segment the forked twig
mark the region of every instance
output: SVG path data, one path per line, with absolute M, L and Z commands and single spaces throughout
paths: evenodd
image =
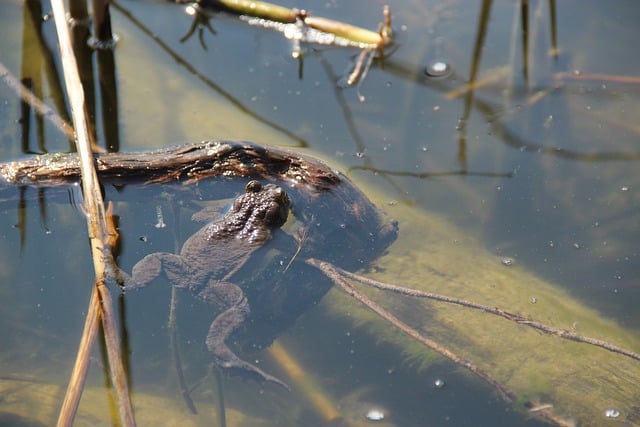
M 512 313 L 498 307 L 484 305 L 461 299 L 399 286 L 382 282 L 356 274 L 347 271 L 335 266 L 329 266 L 335 273 L 375 288 L 394 292 L 402 295 L 414 297 L 423 298 L 454 304 L 481 311 L 490 314 L 498 316 L 510 321 L 533 328 L 544 333 L 562 338 L 568 340 L 592 345 L 619 354 L 629 357 L 636 360 L 640 360 L 640 354 L 636 352 L 622 348 L 606 341 L 581 335 L 565 329 L 553 327 L 534 320 L 529 319 L 521 315 Z M 320 263 L 316 259 L 312 262 Z
M 429 298 L 461 305 L 472 308 L 478 308 L 483 306 L 462 300 L 438 295 L 425 293 L 411 289 L 386 284 L 351 273 L 334 266 L 330 263 L 311 258 L 306 260 L 307 264 L 319 269 L 336 284 L 341 287 L 344 291 L 391 324 L 409 336 L 457 364 L 467 369 L 477 376 L 485 381 L 499 392 L 504 399 L 510 402 L 516 399 L 516 394 L 512 389 L 498 381 L 491 374 L 459 355 L 438 343 L 423 336 L 417 331 L 397 318 L 363 294 L 347 281 L 345 277 L 379 289 L 390 290 L 404 295 L 424 297 Z M 526 407 L 535 408 L 535 414 L 540 417 L 560 427 L 574 427 L 574 424 L 553 413 L 551 408 L 538 408 L 530 401 L 525 403 Z
M 501 383 L 487 372 L 466 359 L 438 343 L 425 337 L 405 323 L 400 320 L 363 294 L 359 291 L 345 279 L 338 268 L 329 263 L 311 258 L 306 260 L 308 264 L 319 269 L 346 292 L 353 297 L 365 305 L 374 312 L 406 334 L 462 367 L 466 368 L 495 388 L 507 401 L 511 401 L 515 400 L 516 396 L 515 392 L 505 385 Z

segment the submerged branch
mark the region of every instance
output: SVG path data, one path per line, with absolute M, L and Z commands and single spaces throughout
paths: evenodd
M 329 263 L 311 258 L 306 260 L 307 264 L 319 269 L 337 285 L 341 287 L 346 293 L 360 302 L 391 324 L 412 338 L 458 365 L 467 369 L 497 390 L 504 399 L 510 402 L 516 400 L 517 396 L 513 390 L 493 377 L 490 373 L 479 367 L 469 360 L 459 355 L 442 345 L 425 337 L 415 329 L 400 320 L 359 291 L 344 278 L 346 277 L 380 289 L 398 291 L 404 295 L 419 296 L 420 291 L 404 293 L 399 291 L 414 291 L 414 290 L 386 284 L 368 279 L 341 269 Z M 574 424 L 553 413 L 550 408 L 539 408 L 528 400 L 524 405 L 529 408 L 535 408 L 529 412 L 559 427 L 573 427 Z M 428 294 L 441 301 L 458 304 L 464 302 L 462 305 L 472 308 L 479 308 L 478 304 L 452 298 L 439 296 L 435 294 Z M 375 286 L 374 282 L 384 286 Z M 426 293 L 422 293 L 421 297 L 426 297 Z
M 506 401 L 512 401 L 517 397 L 514 391 L 494 378 L 486 371 L 482 369 L 469 360 L 457 354 L 440 344 L 432 340 L 425 337 L 413 328 L 397 318 L 376 303 L 360 292 L 343 277 L 336 267 L 328 263 L 314 259 L 309 259 L 305 262 L 310 265 L 319 269 L 337 285 L 341 287 L 345 292 L 360 302 L 394 326 L 412 338 L 457 364 L 467 369 L 485 381 L 498 391 Z
M 382 282 L 359 275 L 345 270 L 335 266 L 330 266 L 314 259 L 311 265 L 318 264 L 318 267 L 329 268 L 335 273 L 359 282 L 365 285 L 382 290 L 391 291 L 402 295 L 428 299 L 458 305 L 501 317 L 507 320 L 536 329 L 541 332 L 568 340 L 592 345 L 636 360 L 640 360 L 640 354 L 636 352 L 622 348 L 606 341 L 581 335 L 571 331 L 547 325 L 540 322 L 529 319 L 521 315 L 512 313 L 498 307 L 479 304 L 470 301 L 399 286 Z

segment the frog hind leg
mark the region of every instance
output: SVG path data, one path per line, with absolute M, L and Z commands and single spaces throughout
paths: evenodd
M 284 388 L 290 390 L 287 384 L 253 365 L 239 358 L 226 344 L 227 338 L 243 323 L 250 313 L 249 304 L 241 288 L 234 284 L 226 282 L 212 281 L 209 286 L 199 293 L 198 297 L 207 302 L 226 308 L 211 323 L 206 340 L 207 347 L 214 357 L 215 362 L 219 367 L 228 372 L 237 372 L 261 382 L 271 382 Z

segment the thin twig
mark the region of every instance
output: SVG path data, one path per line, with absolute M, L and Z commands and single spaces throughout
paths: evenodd
M 351 296 L 362 303 L 385 320 L 409 336 L 440 354 L 458 365 L 466 368 L 495 388 L 507 401 L 512 401 L 517 397 L 514 391 L 494 378 L 486 371 L 477 366 L 470 361 L 438 343 L 425 337 L 414 329 L 397 318 L 360 292 L 348 282 L 343 277 L 336 267 L 328 263 L 314 259 L 307 259 L 307 263 L 319 269 L 336 284 Z
M 96 277 L 88 313 L 99 310 L 106 341 L 112 382 L 115 388 L 121 425 L 129 427 L 135 425 L 126 376 L 123 368 L 118 335 L 113 314 L 111 296 L 103 281 L 105 266 L 103 260 L 103 249 L 109 236 L 105 210 L 91 150 L 91 137 L 86 116 L 85 99 L 71 42 L 67 23 L 65 7 L 62 0 L 51 0 L 56 27 L 66 86 L 69 98 L 76 135 L 76 143 L 81 165 L 84 202 L 88 215 L 87 221 Z M 76 387 L 71 382 L 62 409 L 77 408 L 78 402 L 69 399 L 80 399 L 71 392 Z M 89 338 L 96 333 L 97 317 L 90 316 L 85 325 L 85 333 Z M 73 419 L 73 414 L 61 411 L 58 421 L 58 426 L 70 425 Z M 88 351 L 84 355 L 79 354 L 75 364 L 89 363 L 84 360 L 89 355 Z M 74 368 L 74 372 L 80 371 Z
M 636 352 L 622 348 L 606 341 L 581 335 L 567 330 L 547 325 L 540 322 L 529 319 L 521 315 L 512 313 L 498 307 L 479 304 L 470 301 L 418 290 L 385 283 L 349 272 L 338 267 L 332 266 L 333 270 L 340 275 L 378 289 L 390 291 L 400 294 L 413 297 L 424 298 L 458 305 L 478 310 L 490 314 L 498 316 L 510 321 L 533 328 L 546 334 L 577 342 L 588 344 L 602 348 L 612 352 L 626 356 L 636 360 L 640 360 L 640 354 Z
M 490 373 L 477 366 L 470 361 L 438 343 L 423 336 L 416 330 L 397 318 L 360 292 L 344 278 L 343 274 L 354 280 L 360 281 L 363 277 L 345 271 L 329 263 L 311 258 L 306 260 L 307 263 L 319 269 L 336 284 L 342 288 L 345 292 L 363 304 L 399 330 L 457 364 L 468 369 L 474 374 L 485 381 L 499 392 L 505 400 L 510 402 L 516 400 L 516 395 L 514 391 L 494 378 Z M 552 408 L 540 408 L 534 414 L 560 427 L 573 427 L 574 424 L 553 413 Z M 444 297 L 441 301 L 458 303 L 452 298 Z M 531 407 L 536 406 L 528 400 L 524 406 Z M 402 287 L 391 286 L 391 288 L 406 290 Z

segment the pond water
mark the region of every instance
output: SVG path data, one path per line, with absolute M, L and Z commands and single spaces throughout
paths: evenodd
M 376 61 L 359 86 L 341 87 L 359 52 L 353 49 L 307 46 L 302 62 L 291 57 L 292 44 L 278 32 L 250 26 L 234 18 L 216 16 L 204 30 L 181 42 L 194 20 L 182 6 L 162 2 L 119 0 L 112 7 L 112 23 L 119 40 L 113 53 L 93 53 L 87 69 L 104 75 L 95 81 L 92 102 L 99 144 L 112 151 L 134 151 L 208 139 L 249 140 L 317 156 L 349 176 L 380 208 L 399 221 L 400 237 L 370 274 L 407 286 L 450 283 L 437 291 L 536 316 L 538 320 L 593 335 L 561 307 L 583 307 L 615 330 L 599 337 L 640 352 L 640 215 L 640 186 L 637 112 L 640 108 L 640 56 L 635 55 L 640 9 L 628 1 L 569 0 L 561 1 L 390 1 L 397 44 L 383 62 Z M 520 405 L 504 402 L 496 392 L 461 368 L 423 349 L 375 334 L 380 329 L 359 316 L 358 305 L 334 290 L 278 338 L 348 425 L 421 426 L 501 426 L 546 424 Z M 61 401 L 81 333 L 93 275 L 79 190 L 22 188 L 1 201 L 0 377 L 14 382 L 1 401 L 29 382 L 54 386 L 44 406 L 24 398 L 24 412 L 50 425 Z M 142 408 L 163 408 L 138 411 L 140 425 L 185 422 L 204 425 L 216 408 L 204 336 L 212 317 L 208 308 L 186 295 L 179 296 L 179 333 L 186 374 L 192 384 L 200 417 L 188 413 L 175 384 L 166 325 L 170 297 L 166 287 L 154 286 L 119 299 L 130 352 L 132 387 Z M 602 372 L 564 370 L 549 380 L 519 382 L 517 361 L 498 358 L 510 344 L 499 320 L 492 320 L 487 347 L 458 331 L 461 319 L 412 301 L 402 313 L 416 324 L 434 322 L 434 339 L 496 371 L 496 376 L 516 389 L 520 400 L 555 405 L 561 418 L 585 425 L 640 425 L 640 407 L 615 394 L 605 401 L 593 390 L 619 360 L 603 350 L 591 359 L 575 362 L 602 366 Z M 11 0 L 0 4 L 0 62 L 62 116 L 67 117 L 53 20 L 38 19 L 49 13 L 49 3 Z M 197 228 L 189 219 L 196 207 L 183 194 L 177 203 L 168 189 L 156 188 L 151 195 L 114 194 L 124 242 L 120 263 L 127 269 L 146 254 L 160 250 L 173 251 Z M 291 381 L 292 393 L 232 377 L 224 379 L 229 425 L 332 425 L 330 411 L 308 397 L 271 354 L 261 350 L 249 356 L 264 368 Z M 9 161 L 44 152 L 69 151 L 69 141 L 48 121 L 22 112 L 19 97 L 4 83 L 0 85 L 0 160 Z M 331 0 L 323 3 L 286 1 L 281 4 L 373 29 L 381 22 L 383 2 Z M 82 408 L 109 406 L 98 351 Z M 503 294 L 483 294 L 471 285 L 495 286 L 506 273 L 525 290 L 513 301 Z M 640 399 L 640 361 L 625 372 L 626 399 Z M 570 365 L 551 350 L 538 356 L 540 378 L 552 363 Z M 578 359 L 583 350 L 558 344 L 556 349 Z M 386 415 L 378 422 L 364 416 L 373 408 Z M 543 295 L 561 302 L 545 313 Z M 573 383 L 575 395 L 555 393 Z M 526 289 L 532 276 L 543 287 Z M 537 338 L 515 330 L 533 346 Z M 168 227 L 156 227 L 160 213 Z M 588 416 L 576 407 L 594 408 Z

